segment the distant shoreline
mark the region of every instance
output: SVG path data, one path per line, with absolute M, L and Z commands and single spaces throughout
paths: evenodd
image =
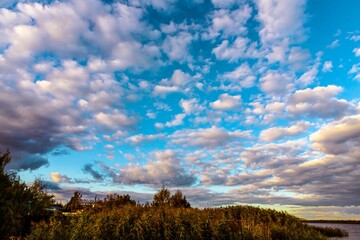
M 307 223 L 325 223 L 342 224 L 360 224 L 360 220 L 302 220 L 302 222 Z

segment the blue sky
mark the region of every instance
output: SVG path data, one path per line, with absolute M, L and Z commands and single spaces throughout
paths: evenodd
M 67 201 L 75 190 L 80 190 L 85 197 L 92 198 L 110 193 L 125 193 L 142 202 L 152 199 L 153 194 L 164 184 L 172 190 L 181 189 L 193 205 L 199 207 L 235 204 L 251 204 L 286 210 L 300 217 L 313 218 L 359 218 L 360 136 L 360 21 L 358 1 L 340 1 L 270 0 L 198 0 L 194 1 L 158 0 L 103 1 L 97 0 L 35 1 L 8 1 L 0 2 L 0 150 L 10 149 L 13 159 L 8 168 L 17 171 L 23 180 L 30 183 L 36 178 L 42 179 L 59 200 Z

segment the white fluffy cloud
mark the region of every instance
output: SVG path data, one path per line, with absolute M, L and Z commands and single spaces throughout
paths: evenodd
M 128 138 L 127 139 L 127 140 L 136 145 L 140 144 L 146 141 L 151 141 L 163 138 L 164 136 L 164 134 L 153 134 L 147 135 L 140 134 L 132 136 Z
M 225 73 L 223 76 L 225 79 L 229 79 L 234 85 L 237 84 L 244 88 L 248 88 L 253 87 L 255 82 L 256 78 L 251 69 L 249 66 L 250 65 L 246 62 L 237 67 L 236 69 L 230 72 Z
M 216 110 L 224 110 L 222 111 L 231 110 L 236 110 L 240 108 L 241 106 L 241 97 L 240 95 L 232 96 L 225 93 L 226 94 L 221 94 L 219 97 L 219 99 L 211 103 L 210 104 L 211 107 Z
M 313 143 L 315 148 L 320 150 L 328 154 L 336 154 L 336 155 L 348 153 L 352 151 L 356 151 L 360 143 L 360 115 L 353 115 L 351 116 L 347 116 L 339 120 L 330 123 L 322 127 L 316 132 L 311 135 L 311 139 Z
M 245 5 L 240 8 L 233 10 L 225 9 L 215 10 L 211 15 L 212 24 L 209 30 L 208 36 L 206 37 L 214 38 L 218 36 L 225 38 L 232 36 L 237 36 L 245 34 L 247 32 L 246 23 L 249 18 L 250 18 L 252 10 L 248 5 Z
M 248 138 L 250 133 L 248 131 L 242 132 L 244 131 L 236 131 L 230 132 L 222 128 L 219 128 L 215 126 L 210 127 L 205 129 L 201 128 L 196 130 L 179 130 L 174 133 L 170 138 L 173 143 L 183 145 L 203 147 L 207 147 L 211 148 L 221 146 L 226 144 L 237 139 L 241 139 Z
M 301 121 L 287 128 L 285 127 L 275 127 L 264 130 L 260 133 L 260 140 L 268 142 L 276 140 L 285 137 L 292 136 L 296 136 L 305 133 L 308 128 L 310 127 L 310 123 L 308 122 Z
M 258 10 L 258 18 L 262 26 L 260 30 L 260 34 L 261 40 L 264 44 L 268 44 L 277 41 L 281 41 L 285 39 L 294 39 L 301 40 L 303 37 L 304 31 L 303 27 L 304 21 L 305 0 L 284 1 L 278 0 L 257 0 L 256 3 Z
M 272 71 L 270 71 L 260 78 L 260 89 L 266 93 L 270 95 L 284 95 L 293 89 L 294 86 L 292 82 L 292 79 L 288 74 L 284 73 L 279 73 Z
M 184 62 L 191 61 L 191 57 L 189 54 L 189 45 L 193 39 L 193 37 L 190 33 L 186 32 L 179 32 L 177 35 L 173 36 L 167 36 L 162 46 L 163 49 L 171 61 L 178 61 L 182 63 Z
M 289 113 L 294 116 L 298 116 L 319 117 L 324 118 L 337 117 L 345 115 L 353 106 L 353 105 L 345 100 L 335 98 L 344 88 L 338 86 L 330 85 L 326 87 L 317 87 L 312 89 L 308 88 L 303 90 L 299 90 L 290 96 L 286 110 Z
M 180 114 L 175 115 L 175 118 L 171 121 L 165 123 L 165 126 L 169 127 L 173 127 L 178 126 L 183 124 L 183 121 L 186 116 L 186 114 L 182 113 Z

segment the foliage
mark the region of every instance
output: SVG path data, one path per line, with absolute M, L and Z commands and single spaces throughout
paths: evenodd
M 169 206 L 163 206 L 159 207 L 139 205 L 127 204 L 112 209 L 105 207 L 100 210 L 86 209 L 75 214 L 66 215 L 58 214 L 51 219 L 49 223 L 43 222 L 35 225 L 28 239 L 130 239 L 140 239 L 144 240 L 159 239 L 169 239 L 173 240 L 180 239 L 230 239 L 238 239 L 265 240 L 276 239 L 280 240 L 285 239 L 301 240 L 306 239 L 316 240 L 327 239 L 318 230 L 306 224 L 302 223 L 299 219 L 284 212 L 247 206 L 235 206 L 223 208 L 208 208 L 204 209 L 190 208 L 176 208 Z
M 12 235 L 19 235 L 25 231 L 24 224 L 25 216 L 31 216 L 45 214 L 47 208 L 49 208 L 54 201 L 53 196 L 46 193 L 44 185 L 39 180 L 35 180 L 32 186 L 28 186 L 19 180 L 18 176 L 14 173 L 10 173 L 4 170 L 6 166 L 11 160 L 10 151 L 0 155 L 0 222 L 5 224 L 0 224 L 0 239 L 5 239 Z
M 170 197 L 169 204 L 171 207 L 175 207 L 180 208 L 180 207 L 189 208 L 191 207 L 190 203 L 187 201 L 186 196 L 183 195 L 181 191 L 177 190 L 175 194 Z
M 83 208 L 83 204 L 82 195 L 79 191 L 75 191 L 69 202 L 65 205 L 65 210 L 70 211 L 74 211 L 81 210 Z
M 154 195 L 154 199 L 152 205 L 155 207 L 165 206 L 169 206 L 179 208 L 189 208 L 191 207 L 190 203 L 186 200 L 186 198 L 182 193 L 182 192 L 178 190 L 174 195 L 170 196 L 171 194 L 169 190 L 163 186 L 161 190 L 159 190 L 159 192 Z

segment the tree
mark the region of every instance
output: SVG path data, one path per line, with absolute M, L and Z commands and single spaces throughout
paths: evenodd
M 191 206 L 190 204 L 180 190 L 176 191 L 175 195 L 170 196 L 171 194 L 169 190 L 163 186 L 161 190 L 159 190 L 159 192 L 154 195 L 154 199 L 152 205 L 156 207 L 161 206 L 167 206 L 179 208 L 190 208 Z
M 26 185 L 25 183 L 21 182 L 15 172 L 10 172 L 5 171 L 5 167 L 11 160 L 11 156 L 8 150 L 5 154 L 0 154 L 0 222 L 5 224 L 0 224 L 0 239 L 5 239 L 11 235 L 19 235 L 23 232 L 24 228 L 23 220 L 25 216 L 41 215 L 45 213 L 47 208 L 49 208 L 54 202 L 54 196 L 49 194 L 45 191 L 45 187 L 39 180 L 35 180 L 34 184 L 31 186 Z
M 154 197 L 152 205 L 156 207 L 161 206 L 169 205 L 170 197 L 170 192 L 164 185 L 160 191 L 154 195 Z
M 122 195 L 114 194 L 110 194 L 104 199 L 103 203 L 105 207 L 112 208 L 120 207 L 128 204 L 131 205 L 136 205 L 136 201 L 131 199 L 132 198 L 128 195 Z
M 75 211 L 79 210 L 83 208 L 83 204 L 82 195 L 79 191 L 75 191 L 73 196 L 72 196 L 70 200 L 65 206 L 65 210 L 71 211 Z
M 171 207 L 182 208 L 189 208 L 191 207 L 190 203 L 186 200 L 186 196 L 184 196 L 180 190 L 177 190 L 175 194 L 171 196 L 170 200 L 169 201 Z

